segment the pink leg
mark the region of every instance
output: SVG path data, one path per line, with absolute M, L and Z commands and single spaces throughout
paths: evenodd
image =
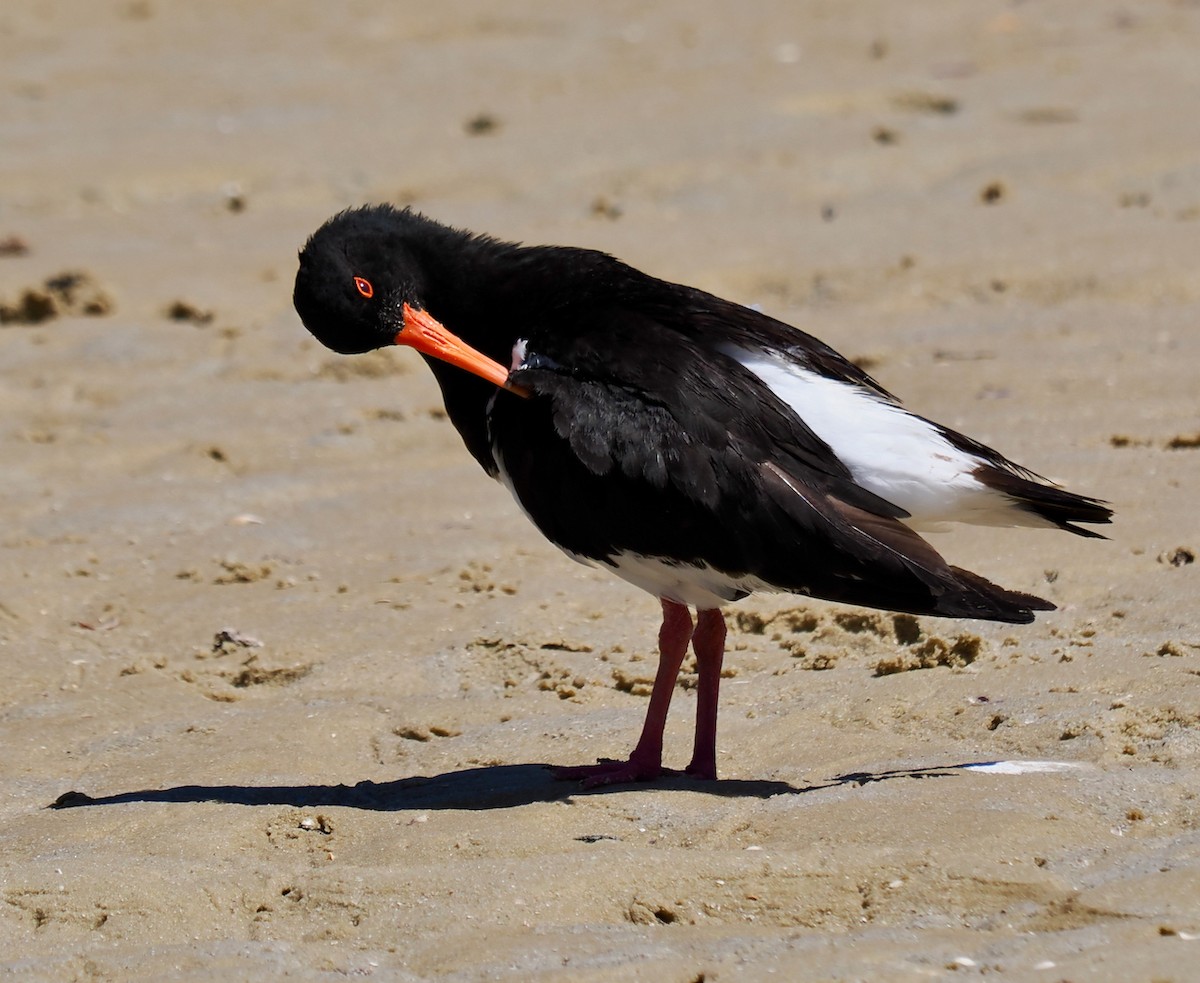
M 660 659 L 641 736 L 634 750 L 627 761 L 602 760 L 596 765 L 555 769 L 555 777 L 562 780 L 582 779 L 585 788 L 609 784 L 656 779 L 662 772 L 662 752 L 664 728 L 677 677 L 693 633 L 693 622 L 687 606 L 662 599 L 663 619 L 659 634 Z
M 691 641 L 697 658 L 698 682 L 694 750 L 692 761 L 684 771 L 692 777 L 716 780 L 716 735 L 719 691 L 726 635 L 726 624 L 720 608 L 699 610 L 696 628 Z

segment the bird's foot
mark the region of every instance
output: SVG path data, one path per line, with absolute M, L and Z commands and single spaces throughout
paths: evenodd
M 684 770 L 665 768 L 658 762 L 647 759 L 640 759 L 635 753 L 627 761 L 603 758 L 593 765 L 557 767 L 552 769 L 553 777 L 561 781 L 581 781 L 583 788 L 593 788 L 607 785 L 651 781 L 663 776 L 687 777 L 704 780 L 716 780 L 715 762 L 701 763 L 693 762 Z
M 591 788 L 614 784 L 619 784 L 654 780 L 669 771 L 662 768 L 660 761 L 645 757 L 640 757 L 635 753 L 627 760 L 618 760 L 603 758 L 593 765 L 559 767 L 553 768 L 553 775 L 556 780 L 567 781 L 581 781 L 583 788 Z

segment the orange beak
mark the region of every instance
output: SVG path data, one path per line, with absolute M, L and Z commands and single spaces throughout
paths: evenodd
M 423 354 L 439 359 L 476 375 L 500 387 L 525 397 L 530 395 L 523 387 L 512 385 L 508 382 L 509 371 L 499 363 L 468 345 L 423 310 L 414 309 L 405 303 L 402 310 L 404 322 L 402 329 L 395 336 L 394 343 L 411 347 Z

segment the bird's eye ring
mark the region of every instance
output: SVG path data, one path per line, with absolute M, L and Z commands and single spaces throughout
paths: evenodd
M 369 299 L 373 297 L 374 293 L 373 285 L 366 279 L 359 276 L 354 276 L 354 283 L 359 293 L 365 298 Z

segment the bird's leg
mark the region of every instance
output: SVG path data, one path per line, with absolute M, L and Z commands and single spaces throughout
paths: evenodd
M 720 608 L 698 610 L 697 624 L 692 637 L 692 645 L 697 659 L 698 679 L 694 750 L 693 757 L 685 772 L 692 777 L 715 780 L 717 776 L 716 767 L 716 734 L 719 691 L 727 628 Z
M 662 752 L 664 728 L 677 677 L 693 633 L 693 622 L 688 607 L 663 598 L 663 620 L 659 633 L 660 659 L 640 739 L 627 761 L 602 760 L 595 765 L 555 769 L 555 777 L 559 779 L 582 779 L 584 787 L 656 779 L 662 772 Z
M 659 635 L 660 659 L 641 735 L 629 762 L 637 761 L 654 768 L 654 778 L 661 770 L 663 737 L 670 704 L 680 669 L 693 633 L 693 621 L 687 607 L 664 599 L 662 603 L 664 616 Z

